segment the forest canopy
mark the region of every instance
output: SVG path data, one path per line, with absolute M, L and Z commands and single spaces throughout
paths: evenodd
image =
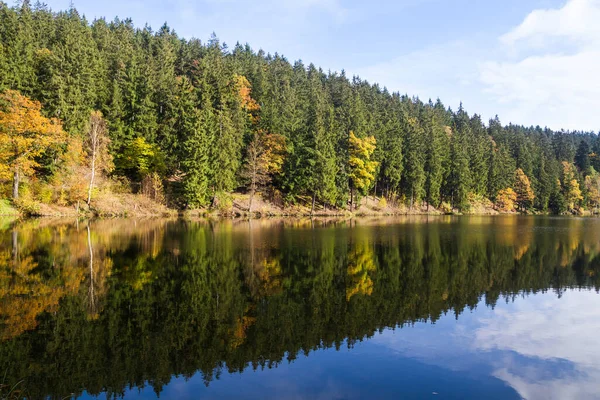
M 328 71 L 274 54 L 254 51 L 248 44 L 228 48 L 213 35 L 207 42 L 180 37 L 166 24 L 157 30 L 135 27 L 131 19 L 89 21 L 74 8 L 56 13 L 43 4 L 24 1 L 13 7 L 0 3 L 0 192 L 0 196 L 66 204 L 82 201 L 93 204 L 95 193 L 115 182 L 174 207 L 188 209 L 216 205 L 225 194 L 240 190 L 253 196 L 257 191 L 273 202 L 320 204 L 328 207 L 353 208 L 364 195 L 384 196 L 390 203 L 416 207 L 454 208 L 466 212 L 475 199 L 488 199 L 503 211 L 551 211 L 557 213 L 595 209 L 600 205 L 600 142 L 595 132 L 557 131 L 537 126 L 502 125 L 498 117 L 486 122 L 460 106 L 455 112 L 438 100 L 423 101 L 346 74 Z M 38 111 L 37 128 L 19 131 L 10 125 L 18 102 Z M 16 142 L 32 144 L 31 150 L 15 149 Z

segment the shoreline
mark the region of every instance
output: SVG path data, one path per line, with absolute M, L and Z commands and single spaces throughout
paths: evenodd
M 490 202 L 473 204 L 468 212 L 461 212 L 457 209 L 443 210 L 424 205 L 418 208 L 412 208 L 402 205 L 390 207 L 384 199 L 371 196 L 365 197 L 355 211 L 337 208 L 316 207 L 313 211 L 309 206 L 300 204 L 285 206 L 278 206 L 261 198 L 255 199 L 252 213 L 248 211 L 248 196 L 243 194 L 232 194 L 232 203 L 225 207 L 184 210 L 173 209 L 140 195 L 126 194 L 100 198 L 92 202 L 91 208 L 84 204 L 68 206 L 61 206 L 53 204 L 36 203 L 27 209 L 19 209 L 7 200 L 0 200 L 0 217 L 5 218 L 13 217 L 19 219 L 76 217 L 85 219 L 94 218 L 148 218 L 217 219 L 235 219 L 304 218 L 349 218 L 372 217 L 429 216 L 452 216 L 539 215 L 552 216 L 551 212 L 530 211 L 526 212 L 512 211 L 508 212 L 495 209 Z M 594 217 L 600 215 L 586 210 L 585 212 L 560 214 L 564 216 Z

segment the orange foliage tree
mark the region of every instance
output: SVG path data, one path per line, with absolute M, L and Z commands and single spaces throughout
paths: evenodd
M 515 202 L 517 201 L 517 195 L 515 191 L 511 188 L 507 188 L 499 191 L 497 197 L 496 202 L 496 206 L 499 211 L 505 212 L 509 212 L 514 211 Z
M 285 137 L 277 134 L 269 134 L 259 131 L 253 135 L 253 140 L 248 144 L 246 162 L 242 171 L 242 176 L 249 181 L 250 196 L 249 201 L 249 212 L 252 212 L 252 203 L 255 192 L 271 181 L 272 177 L 282 172 L 286 149 L 285 144 Z
M 56 119 L 45 118 L 41 113 L 41 104 L 28 98 L 13 90 L 8 90 L 0 95 L 0 164 L 4 164 L 2 170 L 11 172 L 13 176 L 13 198 L 17 201 L 19 194 L 19 186 L 22 175 L 30 174 L 37 165 L 35 158 L 41 155 L 48 148 L 64 141 L 65 135 L 60 122 Z
M 260 110 L 260 106 L 251 96 L 251 84 L 245 76 L 241 75 L 234 75 L 234 86 L 238 96 L 241 103 L 241 107 L 249 113 L 248 115 L 250 120 L 253 124 L 258 122 L 258 116 L 255 114 Z
M 562 185 L 564 192 L 565 199 L 567 200 L 569 210 L 572 211 L 579 207 L 579 201 L 583 200 L 583 197 L 577 177 L 577 170 L 575 166 L 571 163 L 564 161 L 562 162 L 563 170 L 563 183 Z
M 534 193 L 531 187 L 531 184 L 529 179 L 522 169 L 518 168 L 515 172 L 515 182 L 514 189 L 516 193 L 518 205 L 520 210 L 523 211 L 531 204 L 535 197 Z

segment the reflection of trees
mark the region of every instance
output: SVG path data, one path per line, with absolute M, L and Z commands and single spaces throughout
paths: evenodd
M 372 249 L 368 245 L 366 242 L 359 242 L 351 251 L 348 258 L 348 265 L 347 269 L 348 281 L 346 291 L 346 300 L 349 301 L 351 297 L 357 294 L 364 295 L 371 295 L 373 291 L 373 282 L 370 275 L 376 270 Z
M 0 315 L 3 321 L 0 338 L 4 340 L 17 336 L 28 330 L 34 329 L 37 325 L 36 317 L 43 312 L 56 311 L 60 298 L 76 289 L 84 278 L 82 272 L 68 266 L 60 267 L 54 266 L 59 272 L 44 270 L 36 260 L 19 241 L 20 235 L 16 228 L 11 231 L 11 248 L 0 249 Z
M 0 233 L 0 315 L 3 321 L 0 331 L 0 337 L 6 339 L 16 336 L 28 330 L 34 329 L 38 324 L 37 318 L 44 312 L 55 312 L 58 308 L 60 300 L 66 296 L 80 295 L 86 299 L 89 318 L 96 318 L 101 310 L 101 300 L 108 290 L 107 280 L 111 273 L 113 260 L 110 256 L 110 252 L 131 245 L 132 241 L 139 245 L 134 255 L 141 249 L 146 254 L 157 254 L 156 225 L 145 230 L 143 225 L 133 230 L 128 227 L 117 228 L 115 222 L 97 221 L 80 229 L 79 223 L 67 223 L 50 220 L 31 220 L 19 224 Z M 132 281 L 132 286 L 139 288 L 150 279 L 146 270 L 141 272 Z
M 0 232 L 0 302 L 5 340 L 0 343 L 0 369 L 8 370 L 7 383 L 27 378 L 25 384 L 32 397 L 63 396 L 86 389 L 91 395 L 105 391 L 118 396 L 125 387 L 151 384 L 158 393 L 174 374 L 190 376 L 200 370 L 207 384 L 224 372 L 272 366 L 317 348 L 351 344 L 382 328 L 436 319 L 448 311 L 458 314 L 477 305 L 484 294 L 488 305 L 521 293 L 554 290 L 560 294 L 566 287 L 600 287 L 600 231 L 594 221 L 513 218 L 511 222 L 500 218 L 444 219 L 394 224 L 302 224 L 286 230 L 280 222 L 236 223 L 142 221 L 133 229 L 130 221 L 94 221 L 77 229 L 76 224 L 19 226 L 16 246 L 10 230 Z M 20 263 L 14 264 L 15 248 Z

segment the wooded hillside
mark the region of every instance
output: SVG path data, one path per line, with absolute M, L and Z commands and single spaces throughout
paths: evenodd
M 533 210 L 560 212 L 597 208 L 600 202 L 600 142 L 593 132 L 554 131 L 540 127 L 503 126 L 498 118 L 487 121 L 461 107 L 455 112 L 438 101 L 422 101 L 342 73 L 328 72 L 298 61 L 292 63 L 280 55 L 254 51 L 247 45 L 226 46 L 214 36 L 207 41 L 181 38 L 166 24 L 157 30 L 135 27 L 130 19 L 88 21 L 74 9 L 58 12 L 25 1 L 12 8 L 0 2 L 0 89 L 3 93 L 0 116 L 0 197 L 24 198 L 35 201 L 69 204 L 93 201 L 94 194 L 102 190 L 125 190 L 141 193 L 174 207 L 188 209 L 219 204 L 233 191 L 258 192 L 275 203 L 287 204 L 299 202 L 351 209 L 363 195 L 385 196 L 388 202 L 413 207 L 427 205 L 464 211 L 477 199 L 491 199 L 499 210 Z

